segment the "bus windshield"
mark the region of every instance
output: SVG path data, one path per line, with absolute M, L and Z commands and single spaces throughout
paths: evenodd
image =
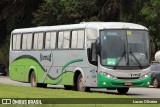
M 147 31 L 137 30 L 102 30 L 101 32 L 100 30 L 101 52 L 101 64 L 104 66 L 109 66 L 115 68 L 125 66 L 130 67 L 130 66 L 134 67 L 138 67 L 142 68 L 149 65 L 149 38 L 148 33 Z

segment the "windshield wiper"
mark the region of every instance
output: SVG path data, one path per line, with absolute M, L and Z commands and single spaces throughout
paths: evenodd
M 120 58 L 116 64 L 113 68 L 113 69 L 117 69 L 115 68 L 117 67 L 124 56 L 125 54 L 126 56 L 126 53 L 125 48 L 126 50 L 125 45 L 124 43 L 124 49 L 123 53 L 120 57 Z
M 129 53 L 132 55 L 139 65 L 139 68 L 142 69 L 143 69 L 142 65 L 135 55 L 133 53 L 131 50 L 131 47 Z
M 122 59 L 126 53 L 125 50 L 122 55 L 121 56 L 121 57 L 113 68 L 113 69 L 117 69 L 116 68 L 119 64 Z

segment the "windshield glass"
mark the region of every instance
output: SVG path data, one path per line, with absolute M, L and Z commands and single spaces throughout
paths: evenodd
M 110 66 L 114 67 L 123 66 L 138 66 L 140 67 L 149 65 L 149 44 L 148 33 L 147 31 L 135 30 L 102 30 L 104 31 L 100 31 L 101 40 L 101 64 L 105 66 Z

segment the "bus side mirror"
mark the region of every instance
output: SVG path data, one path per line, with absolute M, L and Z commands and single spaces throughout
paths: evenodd
M 96 52 L 99 56 L 100 54 L 100 44 L 98 42 L 96 45 Z

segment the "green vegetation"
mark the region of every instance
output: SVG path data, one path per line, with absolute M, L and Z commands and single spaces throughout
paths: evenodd
M 0 84 L 0 98 L 134 98 L 124 95 L 115 95 L 103 93 L 94 92 L 92 93 L 83 92 L 69 91 L 62 89 L 52 89 L 48 88 L 46 89 L 40 88 L 24 87 L 20 86 L 4 85 Z M 143 106 L 148 107 L 152 106 L 153 107 L 159 107 L 159 104 L 129 104 L 114 104 L 116 105 L 110 104 L 68 104 L 70 105 L 62 104 L 47 104 L 46 107 L 67 107 L 65 106 L 74 107 L 107 107 L 105 106 L 110 107 L 143 107 Z M 14 107 L 18 107 L 22 106 L 23 107 L 27 107 L 27 105 L 10 105 L 10 106 Z M 35 107 L 40 107 L 45 105 L 30 105 L 28 106 Z M 3 107 L 8 107 L 9 105 L 3 105 Z M 1 104 L 0 106 L 2 106 Z
M 85 21 L 103 21 L 107 22 L 114 21 L 129 22 L 141 24 L 149 28 L 150 35 L 151 35 L 156 45 L 156 50 L 160 50 L 160 4 L 159 0 L 0 0 L 0 57 L 0 63 L 4 63 L 8 65 L 8 59 L 10 35 L 11 31 L 18 28 L 23 28 L 37 26 L 46 26 L 51 25 L 66 24 L 77 23 Z
M 0 98 L 129 98 L 128 96 L 124 95 L 116 95 L 101 93 L 95 92 L 95 93 L 80 92 L 69 90 L 60 89 L 56 89 L 46 88 L 47 89 L 41 88 L 25 87 L 19 86 L 5 85 L 0 84 Z

